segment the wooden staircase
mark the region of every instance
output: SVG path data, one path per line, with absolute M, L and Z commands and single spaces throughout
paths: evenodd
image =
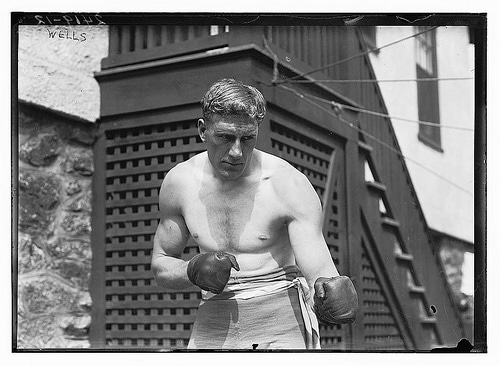
M 364 260 L 372 267 L 377 289 L 379 289 L 382 301 L 390 309 L 396 326 L 392 335 L 399 335 L 394 342 L 384 340 L 381 345 L 382 349 L 397 348 L 409 350 L 427 350 L 444 345 L 447 338 L 441 334 L 440 325 L 453 320 L 453 310 L 443 298 L 446 294 L 446 284 L 439 280 L 441 276 L 429 243 L 417 243 L 427 248 L 426 258 L 418 258 L 428 264 L 427 269 L 436 281 L 428 284 L 424 283 L 414 264 L 415 259 L 401 231 L 402 224 L 393 213 L 391 196 L 383 182 L 371 157 L 372 147 L 360 140 L 359 144 L 359 163 L 364 169 L 364 187 L 361 191 L 363 196 L 359 200 L 362 231 L 361 238 Z M 370 276 L 366 277 L 362 268 L 361 288 L 362 286 L 361 301 L 365 314 L 370 305 Z M 365 349 L 377 349 L 378 339 L 369 337 L 370 320 L 363 314 L 363 321 L 365 328 Z M 454 328 L 459 327 L 458 322 Z M 445 328 L 450 328 L 447 323 Z M 432 288 L 431 292 L 426 288 Z

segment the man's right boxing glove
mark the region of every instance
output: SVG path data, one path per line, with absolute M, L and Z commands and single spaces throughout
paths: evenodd
M 314 301 L 314 310 L 319 321 L 327 325 L 349 323 L 355 320 L 356 311 L 358 307 L 358 300 L 357 293 L 351 280 L 345 276 L 338 276 L 331 278 L 321 277 L 317 279 L 314 286 L 315 290 Z
M 223 290 L 229 280 L 231 268 L 235 268 L 238 272 L 240 269 L 235 257 L 235 256 L 221 251 L 198 254 L 189 261 L 187 269 L 188 278 L 191 282 L 204 290 L 212 292 L 219 295 Z

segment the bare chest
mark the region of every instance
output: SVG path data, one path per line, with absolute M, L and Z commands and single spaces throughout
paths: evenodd
M 282 242 L 286 236 L 286 228 L 283 208 L 276 198 L 270 185 L 263 182 L 238 189 L 230 190 L 220 190 L 213 187 L 200 188 L 196 194 L 191 195 L 186 199 L 184 209 L 184 217 L 190 233 L 200 246 L 208 250 L 229 250 L 242 253 L 254 253 L 265 250 L 269 247 Z

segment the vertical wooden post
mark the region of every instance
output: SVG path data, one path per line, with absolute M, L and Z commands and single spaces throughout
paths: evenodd
M 118 30 L 119 25 L 111 25 L 109 29 L 109 50 L 108 48 L 109 55 L 115 55 L 119 53 L 120 48 Z
M 144 26 L 146 27 L 146 41 L 147 39 L 146 45 L 147 43 L 146 48 L 150 49 L 156 46 L 157 46 L 156 41 L 158 36 L 158 26 L 152 24 Z
M 230 27 L 228 34 L 228 42 L 230 47 L 239 46 L 243 44 L 254 44 L 260 47 L 263 47 L 263 37 L 265 29 L 263 26 L 238 26 L 236 27 Z
M 355 130 L 352 130 L 345 145 L 345 170 L 346 202 L 347 240 L 346 252 L 348 267 L 348 272 L 353 282 L 358 293 L 359 306 L 362 307 L 363 302 L 361 270 L 361 225 L 359 212 L 360 204 L 359 199 L 361 192 L 362 171 L 359 164 L 358 135 Z M 347 349 L 354 350 L 359 350 L 364 342 L 362 312 L 358 311 L 357 317 L 355 322 L 349 325 L 349 337 L 350 343 Z M 348 119 L 354 119 L 353 117 Z
M 130 33 L 131 26 L 129 25 L 121 25 L 121 44 L 120 48 L 122 54 L 130 52 L 131 46 L 130 42 L 131 35 L 131 31 Z
M 329 164 L 327 176 L 327 180 L 325 185 L 325 189 L 322 202 L 323 206 L 322 219 L 322 225 L 324 234 L 326 235 L 328 215 L 328 210 L 330 207 L 329 202 L 331 198 L 332 194 L 334 181 L 333 176 L 335 169 L 334 170 L 336 159 L 336 150 L 334 149 L 331 154 Z
M 136 25 L 135 28 L 135 37 L 134 41 L 135 41 L 134 51 L 137 52 L 143 49 L 144 43 L 144 37 L 146 36 L 144 33 L 145 27 L 142 25 Z
M 97 138 L 93 148 L 94 162 L 94 174 L 92 182 L 92 214 L 91 218 L 92 222 L 91 242 L 92 254 L 92 269 L 89 288 L 92 300 L 92 309 L 91 313 L 92 321 L 90 328 L 89 340 L 92 348 L 103 349 L 106 345 L 105 327 L 106 319 L 105 286 L 105 264 L 106 256 L 105 251 L 106 229 L 105 224 L 106 216 L 106 153 L 105 143 L 106 138 L 102 124 L 98 129 Z

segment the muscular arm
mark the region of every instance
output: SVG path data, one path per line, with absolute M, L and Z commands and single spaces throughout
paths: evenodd
M 180 289 L 188 287 L 192 285 L 187 276 L 187 266 L 188 262 L 181 259 L 184 248 L 188 239 L 189 233 L 181 211 L 182 170 L 177 167 L 169 172 L 163 181 L 159 196 L 160 220 L 154 239 L 154 244 L 151 264 L 153 273 L 158 285 L 168 288 L 175 289 Z
M 289 238 L 297 264 L 305 277 L 311 290 L 314 290 L 314 283 L 318 277 L 334 277 L 339 275 L 325 241 L 322 231 L 322 215 L 321 204 L 318 196 L 314 189 L 306 177 L 301 173 L 290 168 L 290 170 L 281 183 L 281 194 L 289 212 L 288 227 Z

